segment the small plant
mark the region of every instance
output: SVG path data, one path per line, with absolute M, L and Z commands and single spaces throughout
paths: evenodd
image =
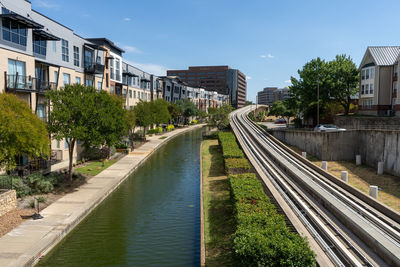
M 163 136 L 158 139 L 166 139 L 167 137 L 168 136 Z
M 167 130 L 170 131 L 171 131 L 175 129 L 174 125 L 171 124 L 167 126 Z
M 193 120 L 192 122 L 193 124 L 197 124 L 199 122 L 197 120 Z
M 46 198 L 44 196 L 41 196 L 37 197 L 38 202 L 41 203 L 45 203 L 46 202 Z

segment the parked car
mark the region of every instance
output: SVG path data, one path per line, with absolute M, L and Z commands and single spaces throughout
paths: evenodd
M 285 119 L 284 118 L 280 118 L 276 120 L 273 122 L 276 124 L 286 124 L 287 123 Z
M 316 126 L 315 125 L 314 131 L 319 132 L 338 132 L 345 131 L 347 130 L 343 128 L 339 128 L 338 126 L 330 124 L 321 124 Z

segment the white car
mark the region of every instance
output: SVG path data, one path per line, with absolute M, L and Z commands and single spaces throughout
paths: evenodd
M 340 128 L 334 125 L 330 124 L 322 124 L 315 126 L 314 131 L 317 132 L 337 132 L 346 131 L 346 129 Z

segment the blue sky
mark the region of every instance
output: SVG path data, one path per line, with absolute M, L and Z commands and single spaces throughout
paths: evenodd
M 300 1 L 278 0 L 273 1 L 251 0 L 244 1 L 232 0 L 146 0 L 142 1 L 114 0 L 101 1 L 87 0 L 32 0 L 33 8 L 71 28 L 78 34 L 84 37 L 107 37 L 125 50 L 124 59 L 147 71 L 160 75 L 165 75 L 165 69 L 185 69 L 189 66 L 204 65 L 226 65 L 239 69 L 248 77 L 247 98 L 255 102 L 256 92 L 267 86 L 287 87 L 291 75 L 297 77 L 297 70 L 313 58 L 319 57 L 330 60 L 337 54 L 345 53 L 351 56 L 358 66 L 368 45 L 400 45 L 399 20 L 400 1 L 377 0 L 349 0 L 345 1 L 305 0 Z

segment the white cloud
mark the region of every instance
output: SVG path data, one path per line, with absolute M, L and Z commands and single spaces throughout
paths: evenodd
M 251 80 L 253 78 L 250 76 L 246 76 L 246 80 Z
M 126 61 L 127 63 L 144 71 L 158 76 L 165 76 L 168 68 L 162 65 L 157 64 L 153 63 L 142 63 L 130 61 Z
M 45 0 L 34 0 L 33 3 L 34 6 L 50 9 L 59 9 L 59 5 L 52 3 L 49 2 Z
M 131 21 L 131 18 L 127 17 L 123 19 L 123 20 L 127 22 Z
M 265 55 L 260 55 L 260 57 L 266 59 L 264 58 L 269 58 L 270 59 L 274 58 L 274 56 L 270 54 L 263 54 Z
M 137 48 L 133 46 L 122 46 L 122 47 L 126 52 L 140 54 L 143 52 Z
M 291 82 L 291 80 L 285 80 L 284 83 L 286 83 L 290 84 Z

